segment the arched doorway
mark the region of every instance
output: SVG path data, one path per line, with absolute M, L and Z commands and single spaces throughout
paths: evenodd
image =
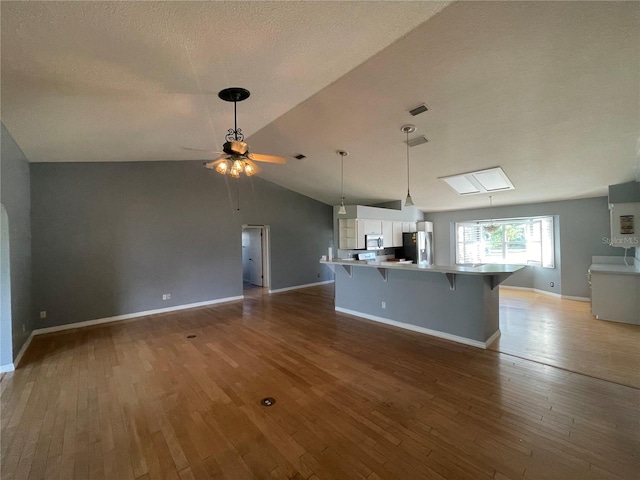
M 9 227 L 8 216 L 4 205 L 0 204 L 0 372 L 9 371 L 14 370 L 13 359 L 12 332 L 11 286 L 10 263 Z

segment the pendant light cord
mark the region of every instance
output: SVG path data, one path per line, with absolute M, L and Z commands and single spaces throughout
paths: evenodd
M 410 193 L 410 189 L 409 185 L 410 177 L 410 170 L 409 149 L 409 132 L 407 129 L 406 134 L 406 138 L 407 158 L 407 194 L 409 197 Z
M 343 205 L 344 203 L 344 155 L 340 153 L 341 157 L 341 201 Z

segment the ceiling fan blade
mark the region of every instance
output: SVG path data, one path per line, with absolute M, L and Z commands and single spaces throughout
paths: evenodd
M 211 153 L 215 153 L 222 154 L 225 152 L 216 151 L 208 149 L 203 149 L 186 147 L 182 147 L 183 150 L 192 151 L 202 152 Z
M 251 160 L 256 161 L 270 163 L 282 164 L 286 163 L 285 157 L 273 155 L 260 154 L 256 153 L 250 153 L 246 156 Z

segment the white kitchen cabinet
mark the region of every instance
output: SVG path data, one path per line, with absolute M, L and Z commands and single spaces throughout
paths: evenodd
M 403 239 L 402 234 L 405 232 L 416 232 L 416 222 L 387 221 L 368 219 L 338 219 L 339 236 L 338 237 L 339 243 L 337 248 L 346 250 L 355 249 L 362 249 L 366 248 L 366 235 L 383 235 L 384 248 L 398 247 L 402 247 Z
M 392 245 L 394 247 L 403 247 L 403 222 L 398 221 L 394 221 L 392 224 L 392 228 L 393 232 L 392 233 L 393 238 Z
M 416 222 L 402 222 L 403 227 L 402 228 L 403 233 L 411 233 L 416 231 Z
M 365 219 L 367 220 L 357 220 L 363 222 L 364 231 L 364 235 L 382 235 L 382 221 L 378 220 L 371 220 Z
M 393 221 L 382 221 L 382 226 L 383 244 L 384 248 L 389 248 L 395 246 L 393 242 L 394 238 L 393 237 Z

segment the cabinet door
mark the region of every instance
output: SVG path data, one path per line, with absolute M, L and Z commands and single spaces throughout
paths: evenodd
M 384 248 L 387 248 L 395 246 L 393 242 L 394 239 L 393 234 L 393 221 L 382 221 L 382 226 L 383 244 Z
M 403 222 L 396 221 L 392 223 L 393 234 L 392 232 L 393 237 L 392 246 L 395 247 L 403 247 Z
M 355 249 L 365 249 L 365 220 L 356 220 L 355 237 Z
M 363 220 L 364 224 L 364 235 L 370 235 L 372 234 L 377 235 L 382 235 L 382 221 L 378 220 Z
M 403 226 L 403 232 L 406 233 L 411 233 L 416 231 L 416 222 L 402 222 Z

